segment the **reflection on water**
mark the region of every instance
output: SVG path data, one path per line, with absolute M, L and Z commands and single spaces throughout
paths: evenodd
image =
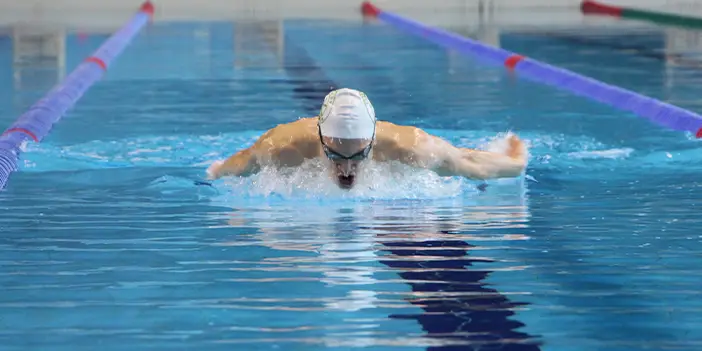
M 526 303 L 510 299 L 485 280 L 491 275 L 501 271 L 522 270 L 523 266 L 511 261 L 508 255 L 509 247 L 529 238 L 525 233 L 529 218 L 526 200 L 518 191 L 510 195 L 494 196 L 488 193 L 482 197 L 473 195 L 441 200 L 349 201 L 342 202 L 301 200 L 293 206 L 285 202 L 237 208 L 232 211 L 228 223 L 239 228 L 250 228 L 254 233 L 232 239 L 223 245 L 242 247 L 261 245 L 277 250 L 277 254 L 264 258 L 272 280 L 277 266 L 286 266 L 295 270 L 318 272 L 325 287 L 314 292 L 324 303 L 322 309 L 327 311 L 360 312 L 364 320 L 376 322 L 362 337 L 340 343 L 334 331 L 317 341 L 336 346 L 396 345 L 429 347 L 433 350 L 472 349 L 539 350 L 536 336 L 517 330 L 524 326 L 515 312 Z M 403 319 L 416 325 L 403 332 L 391 333 Z M 343 290 L 343 297 L 328 299 L 338 290 Z M 313 322 L 300 318 L 300 327 Z

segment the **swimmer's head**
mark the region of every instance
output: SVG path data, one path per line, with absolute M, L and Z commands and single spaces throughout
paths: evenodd
M 346 189 L 350 189 L 355 185 L 356 177 L 365 160 L 369 158 L 372 146 L 372 140 L 366 139 L 343 139 L 327 137 L 322 137 L 322 146 L 326 156 L 330 161 L 332 166 L 331 170 L 333 178 L 339 187 Z
M 355 183 L 357 173 L 363 162 L 369 158 L 374 141 L 376 120 L 374 109 L 365 94 L 356 90 L 346 88 L 333 91 L 326 96 L 322 107 L 320 111 L 318 124 L 320 139 L 323 151 L 332 164 L 333 178 L 341 188 L 350 189 Z

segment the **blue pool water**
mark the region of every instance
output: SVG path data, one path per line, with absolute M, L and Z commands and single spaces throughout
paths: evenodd
M 262 67 L 235 67 L 234 62 L 246 55 L 235 47 L 235 29 L 231 23 L 157 24 L 145 31 L 40 145 L 28 144 L 21 167 L 0 197 L 0 344 L 3 350 L 124 350 L 320 350 L 324 349 L 403 350 L 698 350 L 702 339 L 699 256 L 700 143 L 691 136 L 661 129 L 640 118 L 508 74 L 500 67 L 487 66 L 379 24 L 285 21 L 285 47 L 277 57 L 272 50 L 262 50 L 256 60 Z M 511 130 L 529 142 L 531 158 L 525 179 L 493 181 L 484 193 L 476 190 L 474 183 L 415 171 L 390 177 L 382 166 L 373 167 L 374 183 L 345 194 L 335 189 L 326 178 L 295 171 L 290 174 L 263 173 L 248 179 L 223 179 L 210 186 L 197 184 L 209 164 L 251 144 L 267 128 L 315 113 L 331 86 L 357 88 L 369 94 L 380 119 L 420 126 L 463 147 L 485 147 L 498 135 Z M 609 35 L 596 44 L 535 32 L 502 34 L 501 47 L 691 108 L 700 89 L 699 71 L 666 68 L 659 58 L 606 45 L 623 41 Z M 41 93 L 46 74 L 36 73 L 25 87 L 12 86 L 11 42 L 1 39 L 2 125 L 8 125 Z M 82 38 L 72 35 L 67 40 L 67 65 L 71 70 L 107 37 L 98 35 Z M 663 45 L 659 29 L 623 37 L 654 51 Z

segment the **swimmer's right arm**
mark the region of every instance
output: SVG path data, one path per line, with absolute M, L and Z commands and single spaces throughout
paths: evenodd
M 258 171 L 259 167 L 254 150 L 254 146 L 240 151 L 223 161 L 215 161 L 207 170 L 208 180 L 215 180 L 225 176 L 247 176 Z
M 265 133 L 251 146 L 238 152 L 227 159 L 223 161 L 216 161 L 208 168 L 207 172 L 209 180 L 214 180 L 226 176 L 248 176 L 259 172 L 264 165 L 269 164 L 274 164 L 284 166 L 292 166 L 299 165 L 304 159 L 300 152 L 292 145 L 294 138 L 284 131 L 281 138 L 280 126 L 271 129 Z
M 272 128 L 259 137 L 251 146 L 236 153 L 223 161 L 215 161 L 207 170 L 208 180 L 215 180 L 227 176 L 247 176 L 259 171 L 260 167 L 258 157 L 264 144 L 271 144 L 269 139 L 274 133 L 276 128 Z
M 262 145 L 271 143 L 270 138 L 274 135 L 276 128 L 272 128 L 259 137 L 251 146 L 236 153 L 223 161 L 215 161 L 207 170 L 207 180 L 215 180 L 227 176 L 247 176 L 257 172 L 261 169 L 257 155 L 260 155 Z

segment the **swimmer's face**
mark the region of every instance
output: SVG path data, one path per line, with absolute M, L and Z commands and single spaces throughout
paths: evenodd
M 352 188 L 355 184 L 357 174 L 364 161 L 368 159 L 373 141 L 369 139 L 344 139 L 323 137 L 322 140 L 325 154 L 332 164 L 332 168 L 333 178 L 339 187 L 346 189 Z

